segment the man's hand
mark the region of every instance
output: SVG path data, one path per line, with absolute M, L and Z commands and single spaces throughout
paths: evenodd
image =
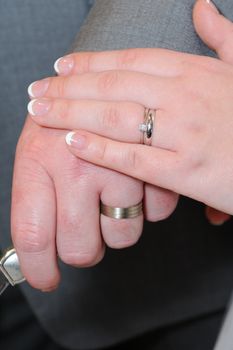
M 99 198 L 100 194 L 102 199 L 105 203 L 117 206 L 129 206 L 141 201 L 143 194 L 143 188 L 141 182 L 105 169 L 98 168 L 75 157 L 68 151 L 64 140 L 66 132 L 62 130 L 56 130 L 43 128 L 35 124 L 32 120 L 28 118 L 18 144 L 15 164 L 12 201 L 12 234 L 14 245 L 18 253 L 23 274 L 32 286 L 44 290 L 54 289 L 59 281 L 59 273 L 57 263 L 57 254 L 65 263 L 81 267 L 94 265 L 103 258 L 105 246 L 104 241 L 110 246 L 116 248 L 126 247 L 135 243 L 138 239 L 142 229 L 143 219 L 142 215 L 134 219 L 128 220 L 115 220 L 105 217 L 101 218 L 103 241 L 100 230 Z

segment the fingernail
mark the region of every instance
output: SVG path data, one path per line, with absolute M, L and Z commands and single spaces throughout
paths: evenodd
M 29 114 L 33 115 L 34 116 L 41 116 L 47 114 L 51 107 L 51 100 L 49 99 L 34 99 L 29 102 L 27 107 Z
M 87 144 L 87 138 L 83 135 L 79 134 L 76 132 L 69 132 L 66 136 L 66 142 L 68 145 L 80 150 L 85 149 Z
M 214 1 L 208 0 L 206 0 L 207 4 L 211 6 L 212 8 L 213 9 L 214 9 L 216 13 L 220 13 L 219 12 L 217 8 L 213 2 Z
M 74 65 L 74 61 L 72 55 L 67 55 L 69 56 L 63 56 L 65 57 L 58 58 L 54 64 L 54 68 L 57 73 L 61 75 L 68 75 L 72 70 Z
M 50 79 L 48 78 L 45 79 L 31 83 L 28 88 L 28 92 L 29 96 L 34 98 L 38 97 L 42 97 L 48 88 Z

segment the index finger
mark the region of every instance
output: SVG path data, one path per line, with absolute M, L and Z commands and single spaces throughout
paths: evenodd
M 202 64 L 209 65 L 210 58 L 164 49 L 152 48 L 138 48 L 134 49 L 97 52 L 88 52 L 74 53 L 60 58 L 55 62 L 54 67 L 55 71 L 60 75 L 65 75 L 81 74 L 89 72 L 98 72 L 106 70 L 130 70 L 170 77 L 179 75 L 185 68 L 184 62 L 188 62 L 199 63 L 201 59 Z

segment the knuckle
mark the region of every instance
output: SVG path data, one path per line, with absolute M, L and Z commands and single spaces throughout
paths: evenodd
M 123 156 L 123 161 L 125 165 L 126 166 L 131 169 L 137 169 L 139 164 L 138 160 L 138 156 L 137 153 L 133 147 L 130 147 Z
M 187 74 L 191 72 L 192 72 L 193 68 L 194 70 L 197 64 L 197 60 L 195 59 L 192 60 L 192 61 L 186 58 L 184 59 L 180 62 L 182 68 L 181 72 L 186 75 Z
M 140 50 L 136 49 L 128 49 L 120 52 L 119 53 L 117 65 L 119 69 L 124 68 L 132 68 L 138 60 L 139 57 L 140 59 Z
M 119 80 L 119 76 L 118 72 L 114 71 L 108 71 L 106 72 L 100 73 L 97 84 L 97 87 L 100 93 L 105 95 L 116 86 Z
M 14 242 L 16 247 L 21 251 L 27 253 L 37 253 L 42 252 L 46 250 L 50 244 L 49 236 L 48 235 L 43 229 L 38 226 L 40 225 L 30 222 L 24 222 L 26 223 L 21 223 L 17 225 L 17 228 L 13 229 Z
M 20 174 L 20 178 L 23 179 L 24 183 L 27 184 L 28 189 L 30 189 L 30 186 L 36 186 L 44 191 L 46 189 L 51 190 L 51 179 L 49 175 L 48 171 L 43 163 L 40 158 L 34 152 L 30 151 L 22 154 L 16 159 L 15 166 L 15 178 L 17 179 L 18 174 Z M 14 180 L 13 193 L 15 199 L 16 194 L 24 199 L 25 192 L 24 191 L 24 186 L 17 185 L 17 181 Z
M 66 164 L 63 164 L 63 168 L 60 171 L 62 175 L 62 183 L 66 186 L 73 187 L 73 184 L 78 180 L 83 183 L 86 183 L 92 176 L 94 172 L 93 169 L 93 165 L 90 163 L 84 161 L 84 160 L 80 159 L 73 155 L 72 156 Z
M 70 114 L 71 110 L 71 101 L 67 99 L 68 100 L 62 99 L 64 100 L 59 100 L 55 102 L 56 106 L 53 112 L 54 116 L 59 119 L 65 121 Z
M 198 146 L 190 148 L 189 149 L 182 152 L 182 162 L 181 166 L 179 170 L 181 176 L 180 179 L 182 182 L 183 187 L 185 188 L 187 187 L 189 192 L 190 183 L 192 184 L 194 180 L 197 176 L 197 174 L 199 178 L 202 178 L 203 170 L 206 166 L 206 162 L 205 153 L 203 155 L 203 149 L 205 149 L 203 146 L 203 148 L 199 145 L 195 144 Z
M 96 156 L 101 162 L 105 162 L 105 160 L 108 160 L 108 155 L 112 153 L 110 152 L 109 151 L 109 145 L 107 141 L 103 141 L 103 143 L 101 147 L 96 154 Z
M 83 226 L 81 216 L 78 221 L 75 213 L 72 215 L 68 214 L 62 217 L 62 225 L 59 225 L 60 229 L 58 233 L 58 237 L 62 237 L 57 241 L 57 246 L 58 254 L 62 261 L 66 264 L 80 267 L 91 266 L 95 264 L 99 257 L 101 248 L 99 243 L 94 238 L 91 242 L 87 240 L 85 232 L 85 228 Z M 64 228 L 62 230 L 61 226 Z
M 93 62 L 94 56 L 93 52 L 85 52 L 87 53 L 82 53 L 78 54 L 77 58 L 78 60 L 77 64 L 77 68 L 79 73 L 87 73 L 91 71 L 93 66 Z
M 69 78 L 65 77 L 58 77 L 56 81 L 55 79 L 55 90 L 53 86 L 52 89 L 52 91 L 56 92 L 54 94 L 56 98 L 64 98 L 66 95 L 67 87 L 69 80 Z
M 109 104 L 104 110 L 102 115 L 102 119 L 101 123 L 104 128 L 104 129 L 109 130 L 109 129 L 112 130 L 117 128 L 119 124 L 120 116 L 119 111 L 117 107 L 118 106 L 113 103 Z
M 39 139 L 40 138 L 34 137 L 30 137 L 30 135 L 21 135 L 19 140 L 17 144 L 16 151 L 16 156 L 24 154 L 41 154 L 43 150 L 42 144 Z

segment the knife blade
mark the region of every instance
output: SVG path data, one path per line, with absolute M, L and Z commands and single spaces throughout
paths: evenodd
M 20 266 L 17 254 L 14 248 L 9 248 L 1 258 L 0 261 L 0 295 L 4 292 L 9 285 L 14 286 L 25 281 L 25 279 L 20 269 Z

